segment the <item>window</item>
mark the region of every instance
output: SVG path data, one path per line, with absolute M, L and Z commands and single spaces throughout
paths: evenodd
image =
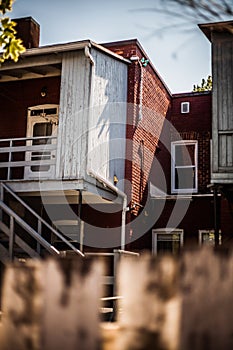
M 197 192 L 197 185 L 198 181 L 197 176 L 197 141 L 187 141 L 181 140 L 183 141 L 178 141 L 171 143 L 171 187 L 172 193 L 188 193 Z
M 25 159 L 27 162 L 31 162 L 31 166 L 26 166 L 24 170 L 24 179 L 34 178 L 43 176 L 46 178 L 52 178 L 54 174 L 55 168 L 54 162 L 56 158 L 56 147 L 52 146 L 56 144 L 57 131 L 58 125 L 58 105 L 52 104 L 46 104 L 30 107 L 28 108 L 27 127 L 27 138 L 28 136 L 27 144 L 32 150 L 25 152 Z
M 181 113 L 189 113 L 190 107 L 190 102 L 182 102 L 181 105 Z
M 215 237 L 214 230 L 199 230 L 199 245 L 215 246 Z M 221 246 L 221 232 L 219 232 L 219 243 Z
M 162 254 L 171 253 L 175 255 L 179 254 L 182 246 L 183 246 L 183 231 L 182 229 L 162 228 L 160 229 L 156 229 L 152 230 L 152 252 L 155 254 Z

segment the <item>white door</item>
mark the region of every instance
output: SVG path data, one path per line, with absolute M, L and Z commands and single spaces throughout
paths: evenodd
M 55 170 L 56 146 L 56 142 L 58 122 L 58 105 L 41 105 L 28 108 L 27 127 L 27 137 L 32 139 L 27 140 L 26 144 L 32 148 L 28 152 L 27 150 L 25 159 L 29 164 L 25 166 L 24 177 L 25 179 L 42 178 L 53 178 Z M 29 163 L 35 160 L 35 166 Z M 35 146 L 35 150 L 33 150 L 33 146 Z

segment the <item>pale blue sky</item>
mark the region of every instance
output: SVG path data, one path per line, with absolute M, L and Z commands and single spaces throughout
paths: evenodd
M 152 7 L 155 0 L 119 0 L 115 1 L 105 0 L 70 0 L 66 1 L 56 0 L 16 0 L 13 7 L 12 18 L 31 16 L 41 25 L 41 45 L 52 44 L 79 40 L 90 39 L 98 43 L 112 41 L 123 40 L 137 38 L 149 56 L 153 64 L 169 88 L 173 93 L 180 92 L 187 92 L 192 90 L 193 84 L 200 83 L 201 79 L 208 76 L 211 72 L 210 55 L 210 44 L 206 38 L 196 25 L 189 26 L 190 32 L 180 32 L 174 25 L 176 18 L 172 19 L 150 11 L 139 10 L 146 7 Z M 161 36 L 160 28 L 167 24 L 172 27 Z

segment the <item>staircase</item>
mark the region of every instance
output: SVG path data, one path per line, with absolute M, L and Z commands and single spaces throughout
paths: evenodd
M 71 241 L 50 225 L 41 217 L 4 183 L 0 181 L 0 261 L 4 264 L 16 260 L 24 260 L 28 258 L 39 258 L 47 255 L 64 256 L 67 251 L 72 251 L 76 255 L 84 257 L 84 254 L 73 245 Z M 33 218 L 33 225 L 23 219 L 16 210 L 13 210 L 8 203 L 9 197 L 13 199 L 17 206 L 22 211 L 30 213 L 30 217 Z M 60 250 L 52 244 L 50 239 L 46 239 L 43 233 L 46 230 L 46 236 L 56 238 L 54 239 L 62 243 L 62 250 Z

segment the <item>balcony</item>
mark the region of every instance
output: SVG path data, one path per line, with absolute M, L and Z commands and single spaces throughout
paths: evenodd
M 30 137 L 6 139 L 0 139 L 0 180 L 16 180 L 45 179 L 50 179 L 54 177 L 55 173 L 56 158 L 57 140 L 57 136 L 41 136 L 39 137 Z

